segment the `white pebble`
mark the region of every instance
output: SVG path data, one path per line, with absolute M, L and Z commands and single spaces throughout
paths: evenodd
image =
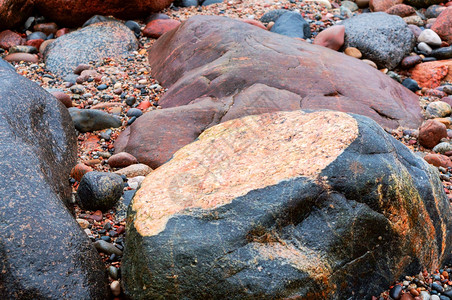
M 121 293 L 121 289 L 119 281 L 113 281 L 110 286 L 112 292 L 114 296 L 119 296 Z

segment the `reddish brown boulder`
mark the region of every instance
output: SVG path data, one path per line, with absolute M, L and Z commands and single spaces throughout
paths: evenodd
M 370 1 L 369 5 L 371 10 L 374 12 L 383 12 L 396 5 L 401 4 L 402 4 L 403 0 L 370 0 Z
M 56 98 L 68 108 L 73 106 L 72 103 L 71 97 L 67 94 L 63 92 L 60 92 L 56 91 L 58 92 L 53 92 L 52 95 Z
M 157 20 L 150 21 L 143 30 L 143 32 L 142 32 L 144 36 L 154 38 L 158 38 L 165 33 L 177 27 L 181 24 L 180 21 L 175 20 L 171 19 L 155 19 Z
M 446 167 L 444 168 L 452 167 L 452 162 L 450 158 L 448 156 L 439 154 L 427 154 L 424 158 L 428 163 L 437 167 Z
M 452 82 L 452 60 L 440 60 L 442 61 L 437 61 L 422 63 L 415 66 L 411 71 L 411 78 L 416 81 L 420 87 L 433 88 L 440 86 L 443 81 L 447 81 Z
M 129 166 L 138 163 L 137 159 L 132 155 L 128 153 L 124 152 L 119 153 L 115 154 L 108 159 L 108 163 L 111 167 L 118 168 L 128 167 Z
M 165 109 L 148 112 L 137 120 L 120 135 L 115 145 L 116 152 L 129 152 L 140 161 L 154 168 L 167 161 L 176 150 L 194 140 L 203 130 L 226 120 L 252 114 L 260 114 L 272 111 L 307 109 L 330 109 L 358 113 L 371 117 L 385 127 L 394 128 L 401 126 L 418 128 L 422 120 L 417 96 L 387 76 L 362 62 L 338 52 L 259 29 L 237 20 L 208 16 L 197 16 L 188 20 L 177 29 L 169 32 L 156 41 L 150 53 L 149 60 L 155 77 L 165 87 L 170 89 L 158 103 Z
M 396 5 L 391 7 L 385 11 L 386 13 L 394 15 L 397 15 L 403 18 L 409 16 L 416 13 L 415 9 L 411 6 L 404 4 L 398 4 Z
M 80 0 L 34 0 L 35 7 L 39 12 L 50 20 L 54 21 L 61 25 L 69 27 L 74 27 L 82 25 L 86 20 L 95 15 L 112 15 L 121 19 L 137 19 L 146 17 L 152 11 L 157 12 L 169 6 L 174 0 L 131 0 L 127 1 L 109 0 L 94 0 L 90 1 Z
M 336 51 L 340 49 L 343 45 L 344 44 L 345 26 L 341 25 L 337 25 L 330 27 L 320 32 L 315 38 L 313 42 L 313 44 L 314 44 L 329 48 Z
M 1 32 L 0 33 L 0 47 L 7 50 L 11 47 L 14 46 L 18 45 L 22 45 L 25 43 L 25 39 L 20 36 L 19 34 L 14 32 L 10 30 L 5 30 Z
M 28 0 L 0 0 L 0 30 L 3 29 L 13 28 L 21 24 L 31 15 L 32 11 L 32 2 L 34 1 Z
M 419 129 L 419 143 L 423 146 L 427 148 L 432 148 L 438 144 L 442 138 L 447 138 L 447 130 L 446 126 L 442 123 L 438 121 L 434 120 L 428 120 L 423 123 Z
M 44 33 L 47 35 L 51 34 L 55 34 L 58 30 L 58 26 L 56 23 L 52 22 L 53 23 L 43 23 L 37 24 L 33 27 L 34 31 L 39 31 Z
M 450 44 L 452 44 L 452 7 L 449 7 L 443 11 L 437 18 L 435 22 L 432 26 L 431 29 L 437 33 L 441 38 L 441 39 L 446 41 Z
M 251 25 L 253 25 L 265 30 L 267 30 L 267 28 L 262 22 L 252 19 L 241 19 L 242 21 Z

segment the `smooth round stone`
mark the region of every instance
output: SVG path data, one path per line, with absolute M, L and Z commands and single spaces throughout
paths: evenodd
M 417 40 L 419 41 L 417 42 L 423 42 L 431 46 L 435 47 L 439 47 L 441 44 L 441 39 L 438 35 L 437 33 L 430 29 L 426 29 L 422 31 Z
M 362 54 L 359 49 L 358 49 L 354 47 L 349 47 L 345 49 L 344 52 L 346 55 L 354 57 L 359 59 L 360 58 L 362 57 Z
M 442 118 L 450 115 L 452 112 L 451 106 L 447 103 L 442 101 L 436 101 L 428 104 L 426 111 L 430 116 L 435 118 L 437 117 Z
M 348 8 L 351 12 L 353 12 L 359 9 L 358 5 L 354 2 L 350 1 L 342 1 L 341 4 L 341 6 Z
M 414 15 L 412 16 L 404 17 L 403 19 L 406 23 L 411 25 L 422 26 L 424 25 L 424 21 L 418 15 Z
M 432 285 L 432 289 L 438 291 L 436 292 L 442 293 L 444 290 L 444 288 L 439 284 L 435 282 L 433 282 Z
M 415 92 L 421 89 L 416 81 L 410 78 L 405 78 L 407 79 L 403 80 L 402 85 L 414 92 Z
M 443 90 L 442 88 L 443 92 L 444 92 L 449 95 L 452 95 L 452 85 L 447 85 L 443 86 Z
M 8 50 L 10 54 L 13 53 L 26 53 L 37 54 L 38 52 L 37 48 L 33 46 L 20 45 L 16 45 L 9 48 L 9 50 Z
M 437 295 L 431 295 L 430 300 L 441 300 L 439 296 Z
M 68 108 L 73 106 L 72 103 L 71 97 L 67 94 L 63 92 L 55 91 L 57 92 L 52 92 L 51 94 L 56 98 Z
M 109 87 L 105 84 L 100 84 L 102 85 L 97 86 L 97 89 L 100 90 L 104 90 L 108 88 Z
M 378 67 L 375 63 L 375 62 L 372 61 L 367 59 L 362 59 L 362 62 L 364 62 L 370 66 L 376 69 L 378 69 Z
M 124 25 L 128 27 L 131 31 L 133 31 L 136 36 L 139 36 L 141 32 L 141 28 L 140 25 L 136 22 L 132 20 L 127 20 Z
M 70 87 L 70 91 L 75 94 L 83 94 L 85 91 L 85 87 L 82 85 L 77 85 L 79 84 L 75 85 L 74 85 Z
M 403 59 L 400 65 L 402 68 L 407 69 L 411 68 L 418 64 L 422 62 L 422 57 L 418 55 L 414 55 L 412 56 L 408 56 Z
M 452 151 L 452 145 L 450 143 L 446 142 L 442 142 L 438 144 L 432 149 L 435 152 L 440 154 L 444 154 L 449 151 Z
M 182 7 L 187 7 L 198 6 L 198 1 L 196 0 L 180 0 L 182 1 L 177 1 L 175 2 L 177 6 Z
M 82 208 L 88 210 L 100 210 L 105 211 L 115 206 L 119 200 L 123 192 L 123 180 L 118 174 L 93 171 L 85 174 L 80 182 L 77 192 L 78 199 Z
M 127 116 L 130 117 L 140 117 L 143 113 L 140 109 L 134 108 L 130 108 L 127 113 Z
M 426 43 L 424 42 L 420 42 L 417 46 L 417 48 L 421 51 L 426 53 L 429 54 L 432 52 L 432 48 Z
M 74 69 L 73 73 L 79 75 L 84 71 L 87 70 L 91 69 L 91 66 L 88 64 L 80 64 Z
M 111 21 L 116 21 L 112 18 L 100 15 L 95 15 L 88 20 L 81 26 L 84 27 L 97 23 Z
M 356 0 L 355 2 L 358 6 L 360 8 L 365 8 L 369 7 L 370 0 Z
M 83 219 L 76 219 L 77 223 L 79 224 L 82 229 L 84 229 L 88 228 L 90 224 L 87 220 Z
M 110 266 L 108 269 L 109 274 L 111 278 L 116 280 L 117 278 L 118 280 L 119 271 L 118 273 L 118 268 L 114 267 L 115 266 Z
M 389 77 L 395 80 L 400 83 L 402 82 L 401 76 L 396 73 L 392 71 L 389 71 L 387 74 Z
M 108 254 L 115 254 L 119 256 L 123 255 L 122 254 L 122 251 L 112 244 L 107 242 L 103 240 L 97 240 L 94 244 L 95 248 L 99 251 Z
M 266 24 L 271 22 L 275 22 L 279 17 L 289 11 L 290 10 L 282 9 L 277 9 L 268 12 L 263 15 L 260 19 L 261 22 Z
M 397 300 L 401 299 L 402 287 L 401 285 L 396 285 L 389 291 L 389 295 L 392 299 Z
M 44 33 L 39 31 L 35 31 L 37 32 L 34 32 L 27 36 L 27 40 L 31 40 L 40 39 L 46 40 L 47 39 L 47 35 Z
M 119 281 L 113 281 L 110 285 L 111 290 L 113 295 L 117 297 L 118 296 L 121 294 L 121 289 Z
M 9 62 L 18 62 L 22 61 L 27 62 L 36 63 L 38 62 L 38 58 L 36 55 L 28 53 L 11 53 L 13 54 L 9 54 L 3 58 L 5 60 Z
M 421 291 L 420 294 L 421 299 L 424 300 L 430 300 L 430 295 L 429 293 L 425 291 Z
M 136 100 L 136 98 L 132 96 L 128 97 L 127 97 L 126 101 L 125 101 L 127 105 L 131 106 L 135 104 Z
M 432 50 L 433 51 L 429 54 L 432 56 L 440 60 L 444 60 L 452 58 L 452 46 L 448 46 L 450 47 L 443 47 Z

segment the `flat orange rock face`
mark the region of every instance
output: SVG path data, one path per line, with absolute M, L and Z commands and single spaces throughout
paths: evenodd
M 315 180 L 318 174 L 341 154 L 358 137 L 358 126 L 356 120 L 348 114 L 330 111 L 307 113 L 300 111 L 293 111 L 251 116 L 226 122 L 208 129 L 193 143 L 186 146 L 175 153 L 173 159 L 147 176 L 133 200 L 133 209 L 136 213 L 134 224 L 139 233 L 144 236 L 155 235 L 164 230 L 167 222 L 171 216 L 190 208 L 212 209 L 229 203 L 234 199 L 251 191 L 273 185 L 285 180 L 298 177 L 307 177 Z

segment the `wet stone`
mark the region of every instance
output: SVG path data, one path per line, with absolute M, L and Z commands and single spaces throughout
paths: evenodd
M 452 151 L 452 145 L 450 143 L 446 142 L 442 142 L 438 144 L 437 144 L 432 150 L 437 153 L 444 154 L 447 152 Z
M 119 271 L 118 273 L 118 268 L 114 267 L 115 266 L 111 266 L 108 268 L 108 272 L 111 278 L 114 279 L 118 279 Z
M 122 255 L 122 251 L 112 244 L 107 242 L 103 240 L 99 240 L 95 242 L 94 241 L 94 245 L 97 250 L 104 253 L 109 254 L 115 254 L 120 256 Z
M 452 112 L 452 108 L 451 107 L 448 103 L 441 101 L 436 101 L 428 104 L 426 111 L 428 113 L 430 117 L 435 118 L 441 118 L 449 116 Z
M 389 292 L 390 297 L 394 299 L 395 300 L 399 300 L 401 297 L 402 289 L 403 289 L 401 285 L 395 285 Z

